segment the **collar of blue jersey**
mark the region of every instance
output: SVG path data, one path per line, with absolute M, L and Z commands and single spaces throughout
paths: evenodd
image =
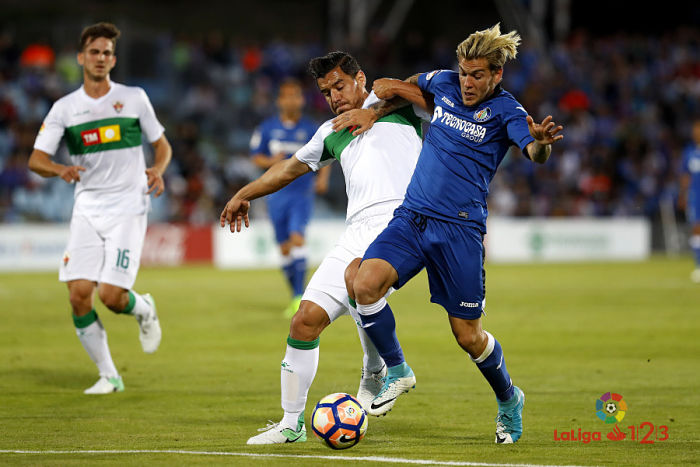
M 492 94 L 487 98 L 484 101 L 490 100 L 497 96 L 503 91 L 501 83 L 500 83 L 496 85 Z

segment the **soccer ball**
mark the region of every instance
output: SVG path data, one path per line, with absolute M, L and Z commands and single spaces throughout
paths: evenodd
M 357 444 L 365 435 L 368 425 L 368 418 L 360 403 L 351 395 L 344 393 L 335 393 L 324 397 L 317 404 L 313 412 L 311 419 L 312 428 L 316 436 L 329 447 L 335 449 L 347 449 Z
M 606 411 L 611 414 L 614 414 L 617 410 L 617 405 L 614 403 L 610 402 L 606 404 Z

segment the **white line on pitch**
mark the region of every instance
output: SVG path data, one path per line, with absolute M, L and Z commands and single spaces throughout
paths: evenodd
M 498 466 L 511 467 L 577 467 L 575 466 L 565 466 L 534 464 L 507 464 L 454 461 L 446 461 L 415 459 L 396 458 L 379 456 L 372 456 L 356 457 L 348 456 L 273 454 L 260 454 L 256 453 L 174 450 L 0 450 L 0 454 L 173 454 L 219 456 L 228 456 L 270 458 L 288 458 L 357 461 L 367 461 L 389 463 L 428 465 L 494 467 Z

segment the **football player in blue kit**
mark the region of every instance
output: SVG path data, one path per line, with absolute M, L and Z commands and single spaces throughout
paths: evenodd
M 312 214 L 314 199 L 314 192 L 321 194 L 327 191 L 330 167 L 325 167 L 316 174 L 310 173 L 300 177 L 281 190 L 267 196 L 267 204 L 268 212 L 282 256 L 282 269 L 292 291 L 292 300 L 284 311 L 286 317 L 291 318 L 297 310 L 304 290 L 307 267 L 304 232 Z M 304 100 L 301 84 L 296 80 L 289 78 L 282 82 L 279 88 L 277 103 L 279 114 L 264 121 L 254 133 L 250 143 L 252 161 L 258 167 L 266 170 L 279 161 L 290 157 L 307 143 L 318 127 L 316 123 L 302 115 Z
M 359 260 L 348 267 L 348 293 L 356 302 L 363 326 L 387 364 L 388 372 L 383 387 L 370 405 L 370 415 L 383 415 L 391 409 L 398 396 L 415 386 L 416 379 L 405 359 L 396 335 L 393 312 L 384 297 L 389 287 L 400 288 L 424 267 L 427 271 L 432 302 L 441 305 L 446 311 L 456 341 L 470 356 L 491 386 L 497 398 L 496 443 L 515 443 L 522 434 L 523 391 L 514 386 L 507 371 L 501 345 L 491 334 L 482 329 L 481 317 L 485 301 L 484 248 L 489 184 L 510 146 L 517 145 L 533 162 L 544 163 L 551 154 L 551 144 L 563 138 L 550 115 L 537 125 L 511 94 L 501 87 L 504 63 L 516 56 L 521 37 L 514 31 L 502 35 L 498 25 L 472 34 L 456 48 L 459 71 L 439 70 L 416 75 L 404 81 L 389 79 L 376 80 L 373 89 L 382 100 L 373 108 L 347 112 L 335 118 L 335 129 L 356 126 L 355 133 L 364 133 L 379 117 L 412 99 L 409 90 L 415 95 L 415 86 L 432 95 L 435 108 L 417 165 L 403 202 L 386 228 L 368 248 L 357 271 L 350 270 Z
M 682 173 L 680 186 L 679 203 L 679 207 L 686 210 L 686 218 L 691 227 L 691 233 L 689 242 L 695 258 L 695 268 L 691 274 L 691 280 L 696 283 L 700 283 L 700 118 L 692 124 L 692 142 L 683 151 Z

